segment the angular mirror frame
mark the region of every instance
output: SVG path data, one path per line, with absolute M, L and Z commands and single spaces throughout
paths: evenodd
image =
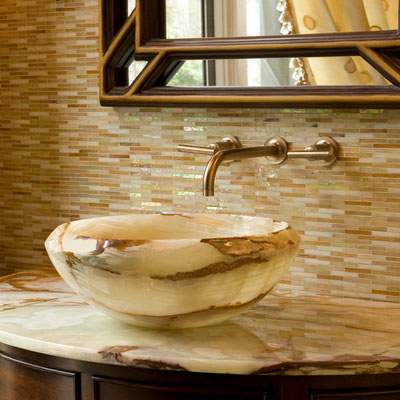
M 258 107 L 367 107 L 371 108 L 400 107 L 400 30 L 361 32 L 239 38 L 223 38 L 166 39 L 165 12 L 165 0 L 136 0 L 136 7 L 132 14 L 126 19 L 127 9 L 122 0 L 99 0 L 100 64 L 100 104 L 106 106 L 173 106 Z M 166 84 L 186 60 L 195 59 L 226 59 L 256 57 L 323 57 L 325 56 L 361 56 L 387 79 L 394 86 L 311 86 L 242 88 L 238 87 L 166 87 Z M 147 66 L 132 84 L 128 85 L 128 68 L 134 59 L 148 61 Z

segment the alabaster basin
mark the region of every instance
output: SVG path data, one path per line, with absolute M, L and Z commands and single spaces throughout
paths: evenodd
M 45 242 L 47 251 L 53 264 L 67 284 L 91 304 L 106 313 L 125 322 L 144 327 L 169 328 L 197 327 L 221 322 L 241 313 L 263 298 L 286 272 L 296 253 L 301 239 L 287 223 L 267 218 L 229 215 L 181 214 L 141 214 L 81 220 L 63 224 L 55 229 Z

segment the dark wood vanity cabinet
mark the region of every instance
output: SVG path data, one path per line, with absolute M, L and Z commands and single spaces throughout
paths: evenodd
M 287 377 L 283 379 L 282 394 L 281 399 L 318 400 L 400 400 L 400 374 L 372 374 L 370 375 L 349 375 L 323 376 L 297 377 Z
M 400 398 L 400 389 L 381 389 L 379 390 L 370 390 L 340 391 L 328 391 L 317 393 L 319 392 L 310 392 L 310 400 L 396 400 Z
M 44 355 L 23 350 L 0 344 L 0 400 L 217 400 L 400 400 L 400 373 L 373 375 L 322 376 L 242 375 L 208 374 L 182 371 L 159 370 L 150 368 L 125 367 L 86 362 Z
M 80 399 L 78 391 L 79 387 L 79 373 L 50 368 L 34 363 L 2 354 L 0 360 L 0 400 L 28 400 L 33 399 L 62 400 L 71 400 Z
M 245 399 L 252 400 L 265 400 L 269 399 L 268 393 L 261 390 L 257 391 L 240 389 L 235 390 L 235 388 L 221 386 L 217 388 L 176 386 L 168 386 L 153 384 L 144 385 L 133 382 L 123 382 L 119 380 L 95 377 L 94 379 L 95 387 L 95 399 L 109 399 L 128 400 L 132 399 L 155 400 L 163 399 L 164 400 L 184 400 L 188 399 L 195 400 L 241 400 Z

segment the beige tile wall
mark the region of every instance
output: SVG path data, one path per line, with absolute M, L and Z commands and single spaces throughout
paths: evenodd
M 400 301 L 400 114 L 398 110 L 307 110 L 231 109 L 102 108 L 98 103 L 98 79 L 97 0 L 74 1 L 38 0 L 1 0 L 0 5 L 0 163 L 1 170 L 0 193 L 0 273 L 5 274 L 18 270 L 49 264 L 42 242 L 53 228 L 64 221 L 92 216 L 136 212 L 172 211 L 227 212 L 274 216 L 288 221 L 301 233 L 303 240 L 300 253 L 290 272 L 280 284 L 281 289 L 306 293 L 328 294 Z M 204 199 L 201 195 L 201 177 L 207 158 L 176 153 L 176 144 L 183 142 L 201 144 L 211 143 L 227 134 L 235 134 L 247 145 L 261 145 L 269 136 L 280 135 L 300 148 L 312 143 L 320 136 L 334 136 L 342 147 L 340 161 L 332 167 L 321 167 L 306 161 L 291 161 L 278 168 L 270 166 L 263 159 L 245 160 L 220 169 L 217 178 L 218 196 Z

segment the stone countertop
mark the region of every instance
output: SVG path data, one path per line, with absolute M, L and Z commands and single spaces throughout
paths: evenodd
M 274 292 L 247 312 L 227 323 L 203 328 L 176 330 L 156 330 L 134 327 L 114 320 L 91 307 L 70 290 L 54 270 L 45 268 L 18 273 L 0 278 L 0 341 L 8 345 L 45 354 L 94 362 L 150 368 L 216 373 L 308 375 L 400 372 L 400 304 L 355 299 L 313 296 L 306 297 Z

